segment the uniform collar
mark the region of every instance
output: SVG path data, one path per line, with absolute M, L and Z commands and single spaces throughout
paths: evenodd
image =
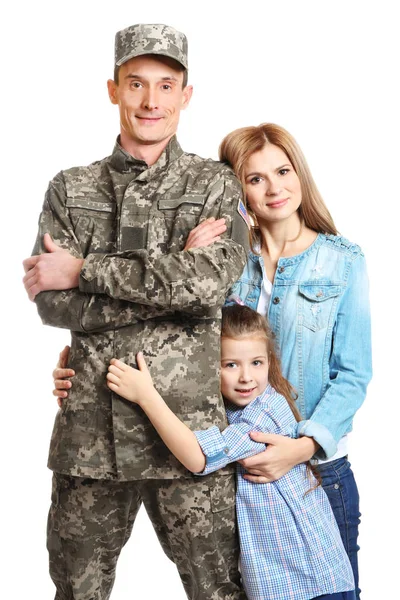
M 145 161 L 137 159 L 123 149 L 120 143 L 120 137 L 117 138 L 111 158 L 111 164 L 116 170 L 122 173 L 131 173 L 136 174 L 136 178 L 141 181 L 147 181 L 152 179 L 161 172 L 166 170 L 169 165 L 183 154 L 183 151 L 179 144 L 175 135 L 171 139 L 158 160 L 149 167 Z

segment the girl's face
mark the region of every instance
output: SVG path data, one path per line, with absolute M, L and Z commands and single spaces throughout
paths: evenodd
M 221 392 L 225 399 L 240 407 L 244 407 L 264 391 L 268 383 L 268 360 L 267 343 L 265 337 L 251 335 L 253 336 L 244 336 L 235 339 L 226 337 L 221 337 Z
M 299 220 L 297 211 L 302 201 L 302 195 L 300 181 L 293 167 L 286 154 L 278 147 L 272 144 L 267 144 L 262 150 L 253 154 L 245 165 L 245 187 L 248 204 L 256 216 L 259 224 L 277 222 L 287 220 Z

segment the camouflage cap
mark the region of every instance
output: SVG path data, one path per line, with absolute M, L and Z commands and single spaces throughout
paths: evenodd
M 187 69 L 188 65 L 187 57 L 188 53 L 187 37 L 182 33 L 167 25 L 159 24 L 135 24 L 116 33 L 115 44 L 115 66 L 120 66 L 132 58 L 146 54 L 150 54 L 166 56 L 175 60 Z

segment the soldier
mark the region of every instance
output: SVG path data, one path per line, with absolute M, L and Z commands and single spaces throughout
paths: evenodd
M 142 411 L 111 392 L 106 385 L 106 372 L 113 355 L 135 366 L 135 354 L 142 349 L 157 386 L 174 412 L 192 429 L 204 429 L 216 424 L 226 428 L 226 416 L 219 390 L 218 364 L 219 360 L 220 312 L 227 290 L 239 277 L 246 261 L 248 232 L 240 185 L 230 170 L 222 164 L 183 152 L 175 136 L 181 110 L 188 106 L 193 88 L 187 85 L 187 37 L 169 26 L 138 24 L 116 33 L 114 80 L 107 81 L 110 100 L 119 107 L 121 129 L 112 155 L 91 165 L 61 171 L 48 185 L 33 256 L 24 261 L 24 283 L 30 298 L 34 299 L 44 324 L 71 329 L 70 367 L 75 371 L 74 385 L 55 420 L 48 465 L 54 472 L 48 531 L 51 576 L 57 588 L 56 600 L 102 600 L 110 597 L 118 555 L 129 537 L 139 507 L 143 501 L 164 550 L 176 564 L 189 599 L 245 599 L 237 569 L 238 549 L 235 527 L 235 492 L 233 471 L 228 468 L 204 479 L 192 475 L 169 453 Z M 210 246 L 190 250 L 190 241 L 210 218 L 218 241 Z

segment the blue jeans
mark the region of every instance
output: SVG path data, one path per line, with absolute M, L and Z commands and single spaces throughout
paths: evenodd
M 357 554 L 359 549 L 357 542 L 358 534 L 358 526 L 360 522 L 359 501 L 359 496 L 357 486 L 347 456 L 327 463 L 318 465 L 318 470 L 321 476 L 323 489 L 324 489 L 328 497 L 339 528 L 343 543 L 350 560 L 354 575 L 355 583 L 355 598 L 359 600 L 360 596 L 358 566 L 358 558 Z M 331 596 L 327 595 L 320 598 L 334 598 L 335 595 Z M 342 598 L 339 593 L 338 598 Z

